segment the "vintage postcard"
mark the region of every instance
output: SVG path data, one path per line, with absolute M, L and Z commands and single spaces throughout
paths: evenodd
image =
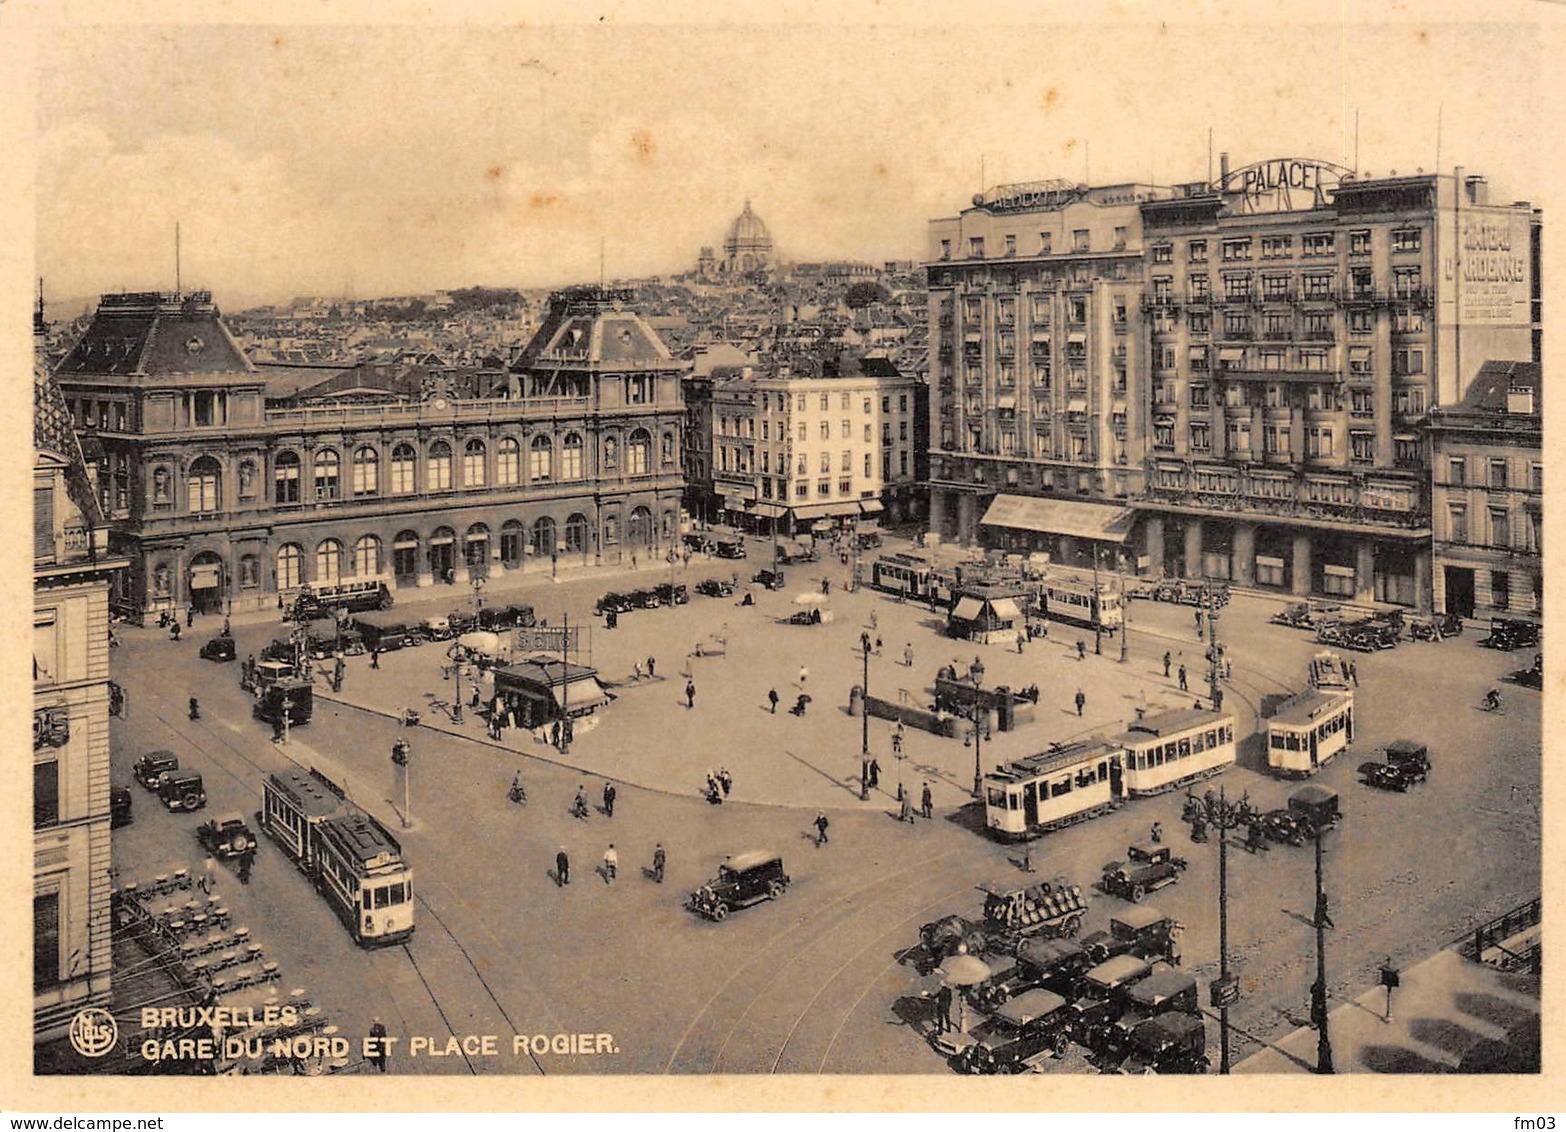
M 14 987 L 6 1000 L 11 1094 L 36 1111 L 158 1108 L 178 1076 L 184 1105 L 247 1108 L 447 1108 L 1479 1108 L 1542 1103 L 1560 1005 L 1543 994 L 1545 767 L 1546 238 L 1562 170 L 1552 132 L 1562 16 L 1553 5 L 1243 6 L 606 6 L 40 5 L 1 5 L 9 147 L 9 531 L 32 530 L 32 571 L 7 567 L 13 799 L 33 798 L 3 891 Z M 31 783 L 19 744 L 31 712 Z

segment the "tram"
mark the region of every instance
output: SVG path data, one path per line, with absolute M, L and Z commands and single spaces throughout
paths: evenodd
M 1283 777 L 1304 777 L 1315 774 L 1319 768 L 1345 750 L 1352 741 L 1354 725 L 1354 692 L 1312 686 L 1284 701 L 1268 722 L 1267 754 L 1269 768 Z
M 983 778 L 987 829 L 1004 841 L 1028 838 L 1105 814 L 1122 800 L 1125 787 L 1121 748 L 1112 740 L 1093 738 L 1062 745 L 1000 766 Z
M 271 773 L 263 787 L 263 808 L 257 815 L 259 825 L 316 885 L 360 946 L 368 947 L 398 943 L 412 936 L 414 913 L 411 871 L 403 860 L 399 843 L 373 818 L 356 807 L 330 779 L 314 768 L 307 772 L 292 770 Z
M 871 567 L 871 586 L 884 592 L 902 595 L 915 600 L 928 601 L 933 597 L 940 602 L 950 602 L 955 581 L 955 572 L 934 564 L 923 556 L 904 553 L 894 553 L 878 557 Z
M 1068 577 L 1060 577 L 1045 582 L 1039 589 L 1044 604 L 1043 613 L 1049 619 L 1094 628 L 1096 611 L 1098 627 L 1112 633 L 1123 625 L 1121 594 L 1107 582 L 1099 582 L 1096 594 L 1091 580 L 1080 580 Z
M 1236 761 L 1235 718 L 1232 714 L 1189 708 L 1183 708 L 1146 716 L 1113 740 L 1123 751 L 1126 792 L 1131 797 L 1149 796 L 1167 792 L 1220 773 Z

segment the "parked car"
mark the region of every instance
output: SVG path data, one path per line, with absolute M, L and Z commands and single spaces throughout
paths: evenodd
M 1036 987 L 1000 1005 L 990 1017 L 960 1037 L 968 1039 L 956 1057 L 956 1068 L 961 1072 L 977 1074 L 1010 1074 L 1024 1072 L 1043 1056 L 1054 1056 L 1064 1052 L 1068 1045 L 1067 1029 L 1072 1016 L 1070 1005 L 1061 995 Z
M 703 534 L 695 533 L 688 533 L 683 536 L 684 545 L 692 551 L 697 553 L 706 552 L 710 553 L 712 548 L 712 541 Z
M 1340 607 L 1336 605 L 1313 602 L 1293 603 L 1269 619 L 1271 623 L 1295 628 L 1314 629 L 1325 622 L 1339 619 Z
M 1112 957 L 1130 953 L 1145 957 L 1157 957 L 1166 954 L 1173 921 L 1153 905 L 1142 905 L 1119 912 L 1111 917 L 1109 930 L 1094 931 L 1079 942 L 1093 964 L 1101 963 Z
M 714 552 L 717 557 L 729 559 L 739 559 L 748 556 L 744 539 L 734 538 L 717 540 Z
M 1384 751 L 1384 756 L 1387 763 L 1398 768 L 1418 782 L 1423 782 L 1427 779 L 1431 766 L 1426 745 L 1410 739 L 1398 739 L 1387 745 Z
M 752 851 L 733 856 L 720 865 L 717 877 L 692 893 L 687 906 L 702 916 L 718 921 L 725 919 L 731 910 L 748 906 L 763 900 L 775 900 L 785 893 L 792 879 L 785 873 L 781 856 L 767 851 Z
M 1127 992 L 1132 985 L 1149 975 L 1153 968 L 1152 962 L 1135 954 L 1127 953 L 1109 959 L 1085 972 L 1080 982 L 1079 996 L 1071 1007 L 1070 1032 L 1072 1039 L 1096 1051 L 1108 1044 L 1113 1024 L 1127 1011 Z
M 1299 789 L 1289 797 L 1288 808 L 1309 832 L 1308 836 L 1315 836 L 1325 830 L 1332 828 L 1341 818 L 1338 795 L 1328 788 L 1312 784 Z
M 689 600 L 689 594 L 685 585 L 681 584 L 662 583 L 655 587 L 655 592 L 660 603 L 667 606 L 688 604 Z
M 595 611 L 600 614 L 614 613 L 619 614 L 630 612 L 635 607 L 626 595 L 615 592 L 610 592 L 603 595 L 596 604 Z
M 1525 687 L 1537 690 L 1542 689 L 1544 668 L 1542 651 L 1535 655 L 1534 661 L 1529 668 L 1516 670 L 1508 675 L 1506 679 Z
M 178 772 L 180 764 L 177 756 L 170 750 L 156 750 L 143 756 L 134 764 L 133 773 L 135 780 L 148 790 L 156 791 L 164 773 Z
M 1121 897 L 1134 903 L 1139 902 L 1146 894 L 1177 882 L 1181 871 L 1187 866 L 1186 860 L 1173 855 L 1169 845 L 1133 845 L 1128 848 L 1128 862 L 1113 861 L 1104 866 L 1099 886 L 1105 893 Z
M 698 594 L 711 597 L 723 597 L 732 596 L 734 588 L 730 582 L 717 579 L 705 579 L 696 584 L 695 589 Z
M 874 549 L 882 546 L 882 536 L 877 532 L 862 532 L 857 535 L 857 545 L 860 550 Z
M 1490 625 L 1490 634 L 1478 643 L 1485 647 L 1508 651 L 1518 648 L 1537 646 L 1540 640 L 1540 630 L 1538 625 L 1532 622 L 1513 618 L 1492 618 Z
M 125 787 L 112 787 L 110 796 L 111 828 L 118 828 L 133 823 L 133 801 L 131 791 Z
M 536 623 L 534 607 L 526 604 L 485 607 L 479 611 L 478 617 L 479 627 L 487 631 L 493 631 L 519 627 L 524 628 L 533 627 Z
M 774 591 L 783 589 L 785 585 L 785 572 L 782 570 L 762 569 L 753 576 L 752 581 L 762 585 L 765 589 Z
M 778 561 L 783 564 L 808 563 L 818 561 L 819 555 L 813 543 L 808 544 L 803 542 L 795 541 L 780 544 L 778 550 Z
M 1022 941 L 1017 947 L 1014 966 L 974 991 L 975 1002 L 982 1009 L 990 1009 L 1035 987 L 1042 987 L 1069 998 L 1074 996 L 1078 980 L 1085 970 L 1094 965 L 1081 945 L 1069 939 L 1034 937 Z M 970 945 L 968 953 L 979 953 Z
M 1358 771 L 1364 784 L 1380 789 L 1405 793 L 1414 782 L 1411 776 L 1399 768 L 1377 761 L 1367 761 L 1359 766 Z
M 662 604 L 655 590 L 645 589 L 637 589 L 626 595 L 633 609 L 656 609 Z
M 231 637 L 218 637 L 210 640 L 201 646 L 199 653 L 201 659 L 219 662 L 234 661 L 237 657 L 237 650 L 235 642 Z
M 235 857 L 256 846 L 257 842 L 256 836 L 238 812 L 221 814 L 201 824 L 197 830 L 197 837 L 203 847 L 210 853 L 219 857 Z
M 1201 1017 L 1185 1013 L 1174 1012 L 1161 1014 L 1141 1022 L 1133 1029 L 1130 1037 L 1131 1055 L 1122 1068 L 1121 1072 L 1139 1074 L 1149 1069 L 1158 1074 L 1204 1074 L 1211 1065 L 1205 1053 L 1205 1025 Z
M 173 771 L 163 775 L 158 782 L 157 791 L 159 798 L 169 811 L 194 811 L 205 806 L 207 799 L 202 776 L 194 772 L 182 771 Z

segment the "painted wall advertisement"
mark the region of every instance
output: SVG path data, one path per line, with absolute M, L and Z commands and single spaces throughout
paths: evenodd
M 1444 256 L 1442 269 L 1447 292 L 1456 295 L 1459 319 L 1470 324 L 1513 324 L 1529 322 L 1530 289 L 1529 216 L 1526 212 L 1490 212 L 1458 215 L 1456 251 Z

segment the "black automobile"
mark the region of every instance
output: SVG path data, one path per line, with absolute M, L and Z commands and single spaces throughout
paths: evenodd
M 729 857 L 719 868 L 717 877 L 691 894 L 687 905 L 698 914 L 716 921 L 723 921 L 731 910 L 748 906 L 763 900 L 775 900 L 782 896 L 791 882 L 779 855 L 766 851 L 753 851 Z
M 747 554 L 745 543 L 743 539 L 735 538 L 719 539 L 716 543 L 714 553 L 718 558 L 736 559 L 745 558 Z
M 185 771 L 175 771 L 163 775 L 158 782 L 157 791 L 159 798 L 169 811 L 194 811 L 204 807 L 207 800 L 202 775 Z
M 530 605 L 518 604 L 513 605 L 485 607 L 479 611 L 478 620 L 480 628 L 490 631 L 519 627 L 530 628 L 537 624 L 534 608 Z
M 137 782 L 149 790 L 156 791 L 159 782 L 165 773 L 177 772 L 180 766 L 178 758 L 173 752 L 166 750 L 155 750 L 138 759 L 133 768 L 133 774 Z
M 597 601 L 595 608 L 596 612 L 600 614 L 614 613 L 621 614 L 629 612 L 636 607 L 628 596 L 615 592 L 608 592 Z
M 1422 782 L 1427 779 L 1431 766 L 1426 745 L 1413 740 L 1399 739 L 1387 745 L 1384 752 L 1385 759 L 1388 764 L 1398 768 L 1417 782 Z
M 1389 791 L 1406 792 L 1414 783 L 1413 778 L 1401 769 L 1385 763 L 1374 761 L 1367 761 L 1359 766 L 1358 771 L 1362 782 L 1366 785 Z
M 1159 957 L 1166 953 L 1173 920 L 1151 905 L 1140 905 L 1117 912 L 1111 919 L 1109 931 L 1096 931 L 1080 939 L 1080 945 L 1093 963 L 1099 964 L 1119 955 L 1134 954 L 1146 957 Z
M 689 594 L 685 585 L 664 583 L 655 587 L 655 592 L 660 603 L 664 605 L 682 605 L 689 603 Z
M 712 545 L 711 541 L 704 535 L 697 533 L 688 533 L 683 536 L 684 545 L 693 552 L 710 552 Z
M 700 595 L 712 597 L 723 597 L 732 596 L 734 588 L 730 582 L 717 579 L 704 579 L 696 584 L 695 591 Z
M 112 787 L 110 800 L 111 828 L 118 828 L 133 823 L 133 801 L 131 791 L 125 787 Z
M 199 653 L 201 659 L 219 662 L 234 661 L 237 657 L 237 651 L 235 641 L 229 637 L 218 637 L 210 640 L 201 646 Z
M 219 857 L 236 857 L 258 845 L 256 837 L 239 812 L 218 815 L 199 826 L 197 832 L 198 841 L 210 853 Z
M 754 575 L 752 580 L 761 585 L 766 589 L 774 591 L 783 589 L 785 585 L 785 571 L 779 570 L 763 569 Z
M 960 1050 L 955 1065 L 962 1072 L 978 1074 L 1006 1074 L 1023 1072 L 1039 1055 L 1063 1053 L 1068 1044 L 1067 1025 L 1071 1017 L 1071 1007 L 1062 996 L 1036 987 L 999 1006 L 993 1015 L 965 1035 L 973 1042 Z
M 1532 647 L 1538 645 L 1540 640 L 1540 630 L 1538 625 L 1532 622 L 1513 618 L 1492 618 L 1491 623 L 1490 634 L 1479 642 L 1481 646 L 1507 651 L 1524 647 Z
M 1177 1012 L 1158 1014 L 1138 1024 L 1130 1035 L 1131 1055 L 1120 1071 L 1137 1075 L 1149 1070 L 1157 1074 L 1204 1074 L 1211 1065 L 1205 1053 L 1205 1024 L 1199 1016 Z
M 1288 808 L 1309 836 L 1313 837 L 1325 830 L 1332 828 L 1341 818 L 1338 795 L 1334 791 L 1313 783 L 1298 790 L 1288 798 Z
M 657 592 L 650 589 L 639 589 L 630 592 L 627 596 L 631 608 L 645 610 L 659 608 L 662 603 Z

